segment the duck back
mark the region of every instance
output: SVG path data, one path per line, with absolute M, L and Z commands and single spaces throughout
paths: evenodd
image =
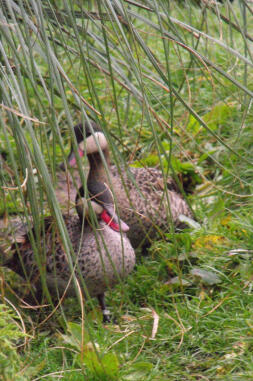
M 114 166 L 111 166 L 111 183 L 115 194 L 120 216 L 124 216 L 124 221 L 131 227 L 127 235 L 134 248 L 142 245 L 148 244 L 161 229 L 164 232 L 169 232 L 172 222 L 176 228 L 184 227 L 180 221 L 179 216 L 184 215 L 188 217 L 192 217 L 192 213 L 188 205 L 181 195 L 175 182 L 169 176 L 164 186 L 164 179 L 161 171 L 155 168 L 129 168 L 129 175 L 124 170 L 120 171 Z

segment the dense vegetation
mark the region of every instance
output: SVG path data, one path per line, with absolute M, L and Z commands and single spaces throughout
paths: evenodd
M 251 3 L 241 0 L 230 3 L 148 0 L 138 2 L 118 1 L 27 1 L 3 1 L 0 10 L 0 90 L 1 104 L 0 151 L 2 155 L 0 173 L 1 190 L 0 211 L 2 217 L 1 244 L 8 251 L 11 235 L 10 220 L 17 214 L 37 227 L 43 215 L 54 215 L 68 251 L 68 243 L 62 223 L 61 208 L 55 201 L 54 188 L 57 165 L 66 158 L 73 135 L 72 125 L 89 117 L 100 123 L 108 138 L 113 161 L 134 166 L 157 166 L 170 173 L 183 187 L 198 224 L 190 223 L 189 228 L 181 232 L 166 233 L 158 236 L 144 257 L 138 251 L 136 269 L 126 281 L 107 293 L 107 300 L 117 324 L 103 325 L 96 301 L 86 301 L 83 309 L 76 299 L 68 299 L 55 310 L 51 305 L 38 309 L 24 308 L 16 293 L 21 280 L 5 268 L 0 268 L 0 342 L 0 378 L 4 380 L 186 380 L 248 380 L 253 378 L 252 337 L 252 245 L 253 241 L 252 198 L 252 98 L 253 94 L 252 67 L 253 15 Z

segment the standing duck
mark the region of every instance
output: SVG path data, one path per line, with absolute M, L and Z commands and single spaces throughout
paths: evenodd
M 120 215 L 131 228 L 127 234 L 134 248 L 141 246 L 148 246 L 158 230 L 164 232 L 170 230 L 169 221 L 173 222 L 174 226 L 177 227 L 183 226 L 180 220 L 180 214 L 188 217 L 192 217 L 191 210 L 179 192 L 172 178 L 168 178 L 165 185 L 163 175 L 161 171 L 155 168 L 128 168 L 127 172 L 122 168 L 118 168 L 110 164 L 110 160 L 108 146 L 105 136 L 98 125 L 94 122 L 84 124 L 78 124 L 74 129 L 77 138 L 78 148 L 80 156 L 87 154 L 89 159 L 90 169 L 95 176 L 108 185 L 115 197 L 116 207 Z M 88 139 L 91 139 L 91 134 L 94 138 L 94 144 L 93 151 L 88 151 Z M 74 165 L 75 163 L 75 156 L 72 149 L 67 160 Z M 101 165 L 101 150 L 103 154 L 103 161 L 107 166 Z M 84 143 L 84 133 L 86 137 L 86 146 Z
M 111 194 L 107 187 L 94 176 L 90 170 L 87 182 L 88 195 L 92 209 L 97 218 L 97 228 L 94 228 L 94 223 L 89 225 L 90 212 L 88 216 L 87 203 L 84 198 L 85 191 L 82 186 L 76 196 L 76 209 L 79 216 L 67 215 L 63 216 L 75 256 L 72 260 L 72 264 L 79 283 L 86 295 L 97 297 L 102 310 L 104 322 L 109 321 L 109 313 L 106 309 L 104 299 L 104 292 L 124 278 L 132 271 L 135 264 L 135 253 L 125 233 L 129 229 L 128 225 L 119 219 L 115 213 L 113 201 Z M 52 217 L 45 218 L 43 229 L 44 234 L 40 241 L 38 253 L 41 261 L 40 265 L 45 273 L 47 286 L 51 295 L 61 295 L 76 296 L 73 280 L 71 281 L 71 269 L 58 232 L 56 223 Z M 34 285 L 40 296 L 42 290 L 41 285 L 40 273 L 29 236 L 26 235 L 22 243 L 13 244 L 12 249 L 14 253 L 12 257 L 3 264 L 11 269 Z

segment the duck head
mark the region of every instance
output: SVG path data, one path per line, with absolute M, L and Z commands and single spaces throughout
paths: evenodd
M 125 232 L 129 231 L 129 226 L 125 222 L 120 219 L 116 213 L 111 193 L 108 188 L 105 184 L 96 180 L 90 180 L 88 179 L 87 183 L 88 197 L 89 195 L 91 205 L 94 211 L 100 220 L 104 221 L 109 227 L 115 231 L 120 232 L 120 231 Z M 78 193 L 76 197 L 76 209 L 79 216 L 81 223 L 83 220 L 83 218 L 87 216 L 89 211 L 87 200 L 86 200 L 83 186 L 79 188 Z
M 75 136 L 77 141 L 79 157 L 83 157 L 86 153 L 87 155 L 99 152 L 99 146 L 102 151 L 106 150 L 108 146 L 106 138 L 100 127 L 94 122 L 90 121 L 89 123 L 85 121 L 84 125 L 81 123 L 75 126 L 74 129 Z M 76 159 L 73 147 L 73 144 L 71 147 L 71 151 L 68 157 L 68 162 L 71 167 L 76 167 Z

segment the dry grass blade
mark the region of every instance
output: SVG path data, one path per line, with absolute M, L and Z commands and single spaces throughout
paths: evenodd
M 25 171 L 26 175 L 25 174 L 25 178 L 23 182 L 20 186 L 21 190 L 23 187 L 24 189 L 26 185 L 28 180 L 28 170 L 26 167 Z M 2 186 L 2 189 L 7 190 L 18 190 L 19 188 L 18 186 L 14 187 L 12 187 Z
M 22 118 L 33 122 L 37 124 L 47 124 L 44 122 L 40 121 L 36 118 L 33 118 L 23 114 L 23 113 L 20 112 L 7 106 L 2 103 L 1 106 L 4 109 L 9 111 L 18 116 L 22 117 Z
M 159 316 L 153 308 L 152 310 L 152 315 L 154 320 L 153 323 L 152 331 L 151 335 L 151 339 L 155 339 L 158 329 L 159 320 Z
M 113 347 L 122 341 L 127 337 L 131 335 L 137 331 L 134 330 L 132 331 L 131 331 L 126 334 L 122 337 L 112 344 L 107 348 L 108 351 Z

